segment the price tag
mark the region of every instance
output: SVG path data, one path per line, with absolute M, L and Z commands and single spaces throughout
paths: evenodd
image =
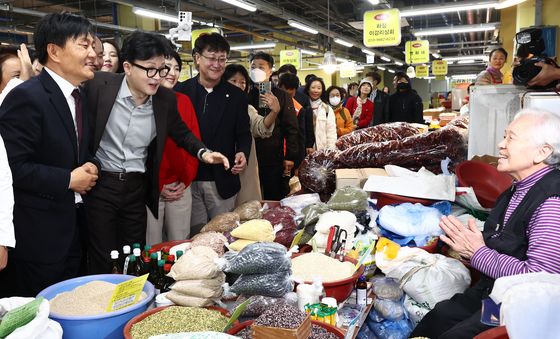
M 365 46 L 368 47 L 396 46 L 400 44 L 401 40 L 400 13 L 399 9 L 387 9 L 385 10 L 378 10 L 366 11 L 364 14 L 364 30 L 363 41 Z
M 107 312 L 112 312 L 117 310 L 131 305 L 135 303 L 138 299 L 142 291 L 146 281 L 148 277 L 148 274 L 135 278 L 129 280 L 121 283 L 117 285 L 115 290 L 112 296 L 107 308 Z
M 418 40 L 416 41 L 407 41 L 405 45 L 405 55 L 406 63 L 409 64 L 424 63 L 429 62 L 429 40 Z
M 414 68 L 416 68 L 416 76 L 417 78 L 421 78 L 428 77 L 429 71 L 429 66 L 425 65 L 418 65 Z
M 0 338 L 4 338 L 18 328 L 24 326 L 33 320 L 36 316 L 39 310 L 40 305 L 44 299 L 43 297 L 38 297 L 30 302 L 11 310 L 5 314 L 0 323 Z
M 301 67 L 301 55 L 300 51 L 296 49 L 297 50 L 281 50 L 280 53 L 280 65 L 290 64 L 295 65 L 296 69 L 300 69 Z

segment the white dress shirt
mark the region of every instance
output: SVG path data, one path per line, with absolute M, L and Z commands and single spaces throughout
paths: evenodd
M 0 135 L 0 216 L 0 246 L 15 247 L 15 238 L 13 220 L 13 212 L 14 200 L 12 182 L 12 176 L 7 157 L 6 151 L 2 137 Z

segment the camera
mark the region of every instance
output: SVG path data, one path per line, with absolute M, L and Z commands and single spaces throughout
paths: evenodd
M 516 34 L 515 39 L 518 46 L 516 55 L 519 58 L 520 64 L 514 68 L 512 73 L 513 77 L 513 83 L 517 85 L 522 85 L 527 86 L 528 82 L 536 76 L 538 75 L 542 68 L 535 65 L 538 62 L 544 62 L 558 67 L 555 61 L 547 56 L 544 52 L 546 48 L 542 30 L 538 28 L 529 28 Z M 555 87 L 558 81 L 554 81 L 544 86 L 538 88 L 545 89 Z

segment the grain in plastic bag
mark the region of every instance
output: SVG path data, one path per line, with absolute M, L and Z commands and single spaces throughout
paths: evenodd
M 283 229 L 296 229 L 297 225 L 294 219 L 296 212 L 292 208 L 285 206 L 280 206 L 270 209 L 266 210 L 263 214 L 263 219 L 267 220 L 274 226 L 281 225 Z
M 222 286 L 225 282 L 225 274 L 220 274 L 217 278 L 213 279 L 187 280 L 183 280 L 175 282 L 171 287 L 171 290 L 186 295 L 202 298 L 219 298 L 223 295 L 223 290 Z
M 327 212 L 331 211 L 331 209 L 324 203 L 316 203 L 306 207 L 302 210 L 303 216 L 304 214 L 303 225 L 306 226 L 311 225 L 316 223 L 319 219 L 320 215 Z
M 328 207 L 334 210 L 343 210 L 350 211 L 354 212 L 367 210 L 368 206 L 368 200 L 367 202 L 368 195 L 366 192 L 359 188 L 348 186 L 341 188 L 337 189 L 327 203 Z
M 293 285 L 290 278 L 291 272 L 289 271 L 282 271 L 277 273 L 265 274 L 247 274 L 241 275 L 237 281 L 231 286 L 231 292 L 240 295 L 258 295 L 274 297 L 281 297 L 293 290 Z
M 199 246 L 193 248 L 185 253 L 172 267 L 168 276 L 172 278 L 176 281 L 181 280 L 206 279 L 213 279 L 222 273 L 214 261 L 219 255 L 211 248 L 204 246 Z
M 242 316 L 247 317 L 258 317 L 271 306 L 280 303 L 285 303 L 287 299 L 281 298 L 270 297 L 258 295 L 248 297 L 242 296 L 239 297 L 234 306 L 234 309 L 240 304 L 249 299 L 249 303 L 242 314 Z
M 285 247 L 277 243 L 266 243 L 260 242 L 248 245 L 236 255 L 230 259 L 221 258 L 216 261 L 217 265 L 224 271 L 230 273 L 243 274 L 272 273 L 280 271 L 286 271 L 291 269 L 291 261 Z
M 391 278 L 381 277 L 383 278 L 377 278 L 373 280 L 373 293 L 375 294 L 376 298 L 389 300 L 396 301 L 400 301 L 403 295 L 403 291 L 399 284 L 395 279 Z
M 192 248 L 200 246 L 206 246 L 212 248 L 219 256 L 223 256 L 224 252 L 224 245 L 228 243 L 227 239 L 222 233 L 214 232 L 203 232 L 205 233 L 200 233 L 196 235 L 192 238 L 191 247 Z
M 274 241 L 275 233 L 272 224 L 268 220 L 262 219 L 253 219 L 245 222 L 230 232 L 233 237 L 240 239 L 250 240 L 255 241 L 259 241 L 270 242 Z
M 200 232 L 218 232 L 222 233 L 225 232 L 229 232 L 239 225 L 240 219 L 239 214 L 232 212 L 223 213 L 218 215 L 213 218 L 202 228 Z
M 202 307 L 209 306 L 214 304 L 214 299 L 210 298 L 202 298 L 191 296 L 176 292 L 172 290 L 165 295 L 168 299 L 177 305 L 181 306 L 194 307 Z
M 257 200 L 246 202 L 235 208 L 233 212 L 239 215 L 241 222 L 254 219 L 262 219 L 262 207 L 261 203 Z
M 333 149 L 317 150 L 306 157 L 302 162 L 299 168 L 298 173 L 301 186 L 309 191 L 327 195 L 332 193 L 336 187 L 336 177 L 335 170 L 340 167 L 338 160 L 338 150 Z
M 247 246 L 251 244 L 256 243 L 256 241 L 251 240 L 239 239 L 237 240 L 236 240 L 228 246 L 230 250 L 238 252 L 242 250 Z

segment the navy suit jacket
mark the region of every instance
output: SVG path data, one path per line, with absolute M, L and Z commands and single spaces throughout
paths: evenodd
M 14 222 L 16 241 L 16 256 L 20 259 L 46 263 L 54 263 L 64 259 L 70 248 L 76 231 L 76 212 L 74 192 L 69 189 L 70 172 L 91 158 L 88 152 L 90 139 L 87 123 L 87 111 L 84 107 L 82 144 L 78 146 L 74 123 L 68 104 L 57 84 L 47 72 L 43 71 L 40 75 L 25 82 L 12 90 L 8 95 L 0 107 L 0 133 L 4 140 L 13 177 L 15 205 L 14 210 Z

